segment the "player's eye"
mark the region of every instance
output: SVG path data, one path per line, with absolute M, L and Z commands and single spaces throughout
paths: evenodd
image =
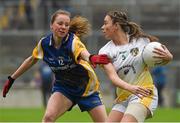
M 56 23 L 59 25 L 63 25 L 63 23 L 61 22 Z
M 109 23 L 106 21 L 104 21 L 104 25 L 107 25 Z
M 65 27 L 69 27 L 69 23 L 65 23 Z

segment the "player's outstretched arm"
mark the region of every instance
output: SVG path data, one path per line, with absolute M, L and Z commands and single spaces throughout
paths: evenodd
M 24 61 L 20 66 L 12 75 L 8 77 L 8 81 L 7 79 L 3 87 L 3 97 L 7 97 L 6 96 L 8 92 L 15 80 L 16 79 L 31 67 L 35 64 L 38 60 L 34 58 L 31 56 L 26 59 Z
M 90 55 L 90 53 L 86 50 L 85 50 L 81 52 L 81 57 L 85 60 L 91 63 L 94 68 L 96 68 L 96 65 L 99 64 L 106 64 L 110 63 L 110 60 L 107 55 L 103 54 L 99 55 L 94 55 L 96 54 Z

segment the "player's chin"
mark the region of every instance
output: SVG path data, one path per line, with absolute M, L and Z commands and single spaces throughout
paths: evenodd
M 58 33 L 58 35 L 57 33 L 58 37 L 63 38 L 68 34 L 65 33 Z
M 104 34 L 105 39 L 110 40 L 111 39 L 108 35 Z

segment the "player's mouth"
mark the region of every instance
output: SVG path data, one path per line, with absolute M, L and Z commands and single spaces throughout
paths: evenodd
M 64 31 L 58 31 L 59 34 L 62 35 L 66 34 L 66 32 Z
M 102 31 L 105 36 L 106 32 L 104 31 Z

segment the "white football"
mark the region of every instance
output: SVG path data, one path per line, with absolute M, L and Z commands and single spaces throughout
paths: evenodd
M 148 67 L 153 67 L 159 65 L 161 65 L 162 61 L 163 60 L 159 58 L 155 58 L 152 56 L 158 56 L 154 53 L 153 52 L 154 48 L 158 48 L 164 50 L 161 43 L 157 42 L 151 42 L 147 44 L 144 48 L 142 52 L 142 56 L 143 60 Z

